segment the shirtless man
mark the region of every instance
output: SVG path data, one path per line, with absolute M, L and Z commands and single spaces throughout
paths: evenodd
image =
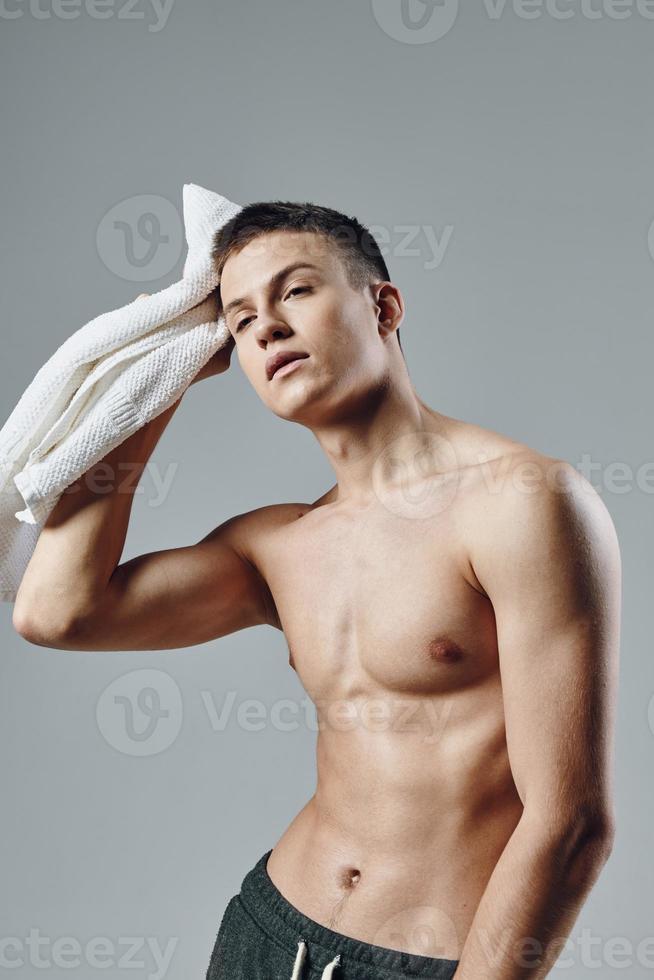
M 262 507 L 227 520 L 196 544 L 139 556 L 120 564 L 133 497 L 124 484 L 125 463 L 135 464 L 130 492 L 181 399 L 104 458 L 120 474 L 113 491 L 97 495 L 85 478 L 61 498 L 41 534 L 17 596 L 13 625 L 32 643 L 68 650 L 156 650 L 200 644 L 250 626 L 266 624 L 285 633 L 292 666 L 317 708 L 317 790 L 278 841 L 247 874 L 223 916 L 207 974 L 208 980 L 281 980 L 324 976 L 352 980 L 415 976 L 464 980 L 514 980 L 545 977 L 560 953 L 586 897 L 610 854 L 614 835 L 612 764 L 620 628 L 621 566 L 615 529 L 603 501 L 574 467 L 487 429 L 446 416 L 423 403 L 412 386 L 398 339 L 405 304 L 381 257 L 357 220 L 322 207 L 252 204 L 233 219 L 214 251 L 222 270 L 220 298 L 231 337 L 195 380 L 226 371 L 233 348 L 246 377 L 271 412 L 310 428 L 335 471 L 336 482 L 319 500 Z M 283 370 L 270 358 L 291 351 L 302 355 Z

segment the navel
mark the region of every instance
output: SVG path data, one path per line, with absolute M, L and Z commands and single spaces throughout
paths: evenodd
M 346 868 L 341 873 L 341 886 L 346 889 L 352 889 L 359 883 L 361 876 L 360 870 L 356 868 Z
M 340 888 L 341 893 L 335 903 L 328 920 L 328 927 L 333 930 L 338 931 L 340 919 L 344 910 L 348 903 L 350 895 L 352 895 L 361 878 L 361 871 L 355 867 L 346 867 L 337 872 L 337 882 Z

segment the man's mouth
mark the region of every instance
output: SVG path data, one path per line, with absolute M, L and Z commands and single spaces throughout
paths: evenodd
M 267 359 L 266 364 L 266 372 L 269 382 L 275 376 L 285 370 L 289 364 L 295 363 L 296 361 L 307 358 L 309 356 L 306 352 L 296 351 L 284 351 L 278 352 Z M 289 373 L 291 368 L 288 368 Z

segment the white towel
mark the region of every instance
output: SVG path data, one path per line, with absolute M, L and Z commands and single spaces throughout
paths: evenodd
M 181 280 L 156 293 L 94 318 L 67 338 L 39 370 L 0 431 L 0 601 L 13 601 L 41 530 L 64 490 L 111 450 L 178 399 L 207 360 L 231 338 L 218 307 L 216 290 L 220 280 L 211 253 L 215 235 L 242 207 L 197 184 L 183 184 L 183 216 L 188 249 Z

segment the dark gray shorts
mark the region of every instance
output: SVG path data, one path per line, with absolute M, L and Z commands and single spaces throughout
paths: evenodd
M 240 893 L 231 898 L 222 917 L 205 980 L 330 980 L 333 973 L 333 980 L 399 980 L 418 977 L 428 980 L 452 980 L 459 961 L 416 955 L 365 943 L 330 930 L 303 914 L 286 900 L 273 883 L 266 869 L 270 849 L 258 861 L 242 881 Z

